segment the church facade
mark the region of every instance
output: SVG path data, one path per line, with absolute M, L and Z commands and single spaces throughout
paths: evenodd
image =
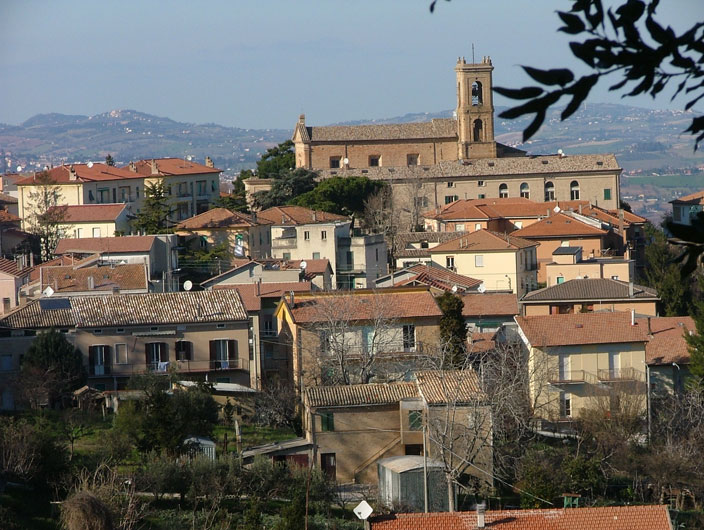
M 524 151 L 496 142 L 494 135 L 494 110 L 492 92 L 492 76 L 493 66 L 489 57 L 484 57 L 480 63 L 468 63 L 461 57 L 456 64 L 457 98 L 456 117 L 416 123 L 346 126 L 307 126 L 304 115 L 300 116 L 293 133 L 297 167 L 319 171 L 322 178 L 338 176 L 364 176 L 389 182 L 396 196 L 407 202 L 407 209 L 433 209 L 459 199 L 475 199 L 507 197 L 522 197 L 537 201 L 589 200 L 593 204 L 609 209 L 618 209 L 621 169 L 613 154 L 581 155 L 550 155 L 528 156 Z

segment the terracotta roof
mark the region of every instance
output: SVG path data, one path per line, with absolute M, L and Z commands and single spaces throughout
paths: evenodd
M 415 383 L 376 383 L 352 385 L 342 385 L 311 387 L 305 390 L 304 401 L 311 407 L 326 407 L 393 404 L 405 399 L 418 397 L 418 389 Z
M 638 285 L 633 286 L 634 291 L 633 298 L 629 296 L 630 287 L 628 282 L 621 281 L 608 278 L 583 278 L 570 280 L 563 283 L 529 292 L 520 301 L 525 302 L 543 302 L 547 301 L 586 300 L 592 301 L 601 300 L 621 300 L 634 298 L 641 300 L 659 300 L 656 291 L 650 288 Z
M 15 261 L 0 257 L 0 272 L 1 272 L 17 277 L 23 276 L 25 274 L 29 273 L 29 270 L 25 270 L 25 273 L 20 273 L 20 269 Z
M 223 170 L 179 158 L 160 158 L 156 159 L 141 160 L 133 163 L 122 168 L 123 170 L 128 171 L 134 175 L 135 173 L 129 169 L 131 166 L 135 168 L 138 175 L 144 176 L 159 175 L 163 176 L 219 173 Z M 156 171 L 152 171 L 154 166 Z
M 324 169 L 318 171 L 322 177 L 339 176 L 366 176 L 371 179 L 394 180 L 436 179 L 445 181 L 465 177 L 497 177 L 515 175 L 535 176 L 536 174 L 547 177 L 552 174 L 561 175 L 572 173 L 581 176 L 590 172 L 612 172 L 622 170 L 613 154 L 598 154 L 594 155 L 574 155 L 562 157 L 555 155 L 475 159 L 463 161 L 444 161 L 434 165 L 414 166 Z
M 596 312 L 594 313 L 581 313 L 518 317 L 514 318 L 530 344 L 535 347 L 545 347 L 575 345 L 616 343 L 648 342 L 647 327 L 641 323 L 631 324 L 631 314 L 627 312 Z
M 670 202 L 670 203 L 675 204 L 700 205 L 704 205 L 704 190 L 680 197 Z
M 651 365 L 668 365 L 674 363 L 681 363 L 686 364 L 690 362 L 690 354 L 685 338 L 685 334 L 691 332 L 696 333 L 696 325 L 692 317 L 668 317 L 638 318 L 637 323 L 647 328 L 649 319 L 650 331 L 649 340 L 646 346 L 646 362 Z
M 72 265 L 70 266 L 75 266 L 93 261 L 97 258 L 99 258 L 99 255 L 92 255 L 82 259 L 78 259 L 71 255 L 64 256 L 59 256 L 53 259 L 34 266 L 29 269 L 29 279 L 31 283 L 39 280 L 40 273 L 40 269 L 46 267 Z
M 508 293 L 484 293 L 480 294 L 466 294 L 461 297 L 464 303 L 463 312 L 463 317 L 504 316 L 513 316 L 518 314 L 518 306 L 516 294 Z
M 257 213 L 257 218 L 268 221 L 276 226 L 287 225 L 299 225 L 321 223 L 329 223 L 339 221 L 350 221 L 347 217 L 318 210 L 313 210 L 299 206 L 276 206 Z
M 101 163 L 93 163 L 90 168 L 87 164 L 71 164 L 59 166 L 52 168 L 47 171 L 49 177 L 54 183 L 61 184 L 74 183 L 79 184 L 84 182 L 103 181 L 135 179 L 142 179 L 144 175 L 139 175 L 124 169 L 119 168 Z M 37 181 L 37 177 L 42 173 L 37 173 L 34 175 L 17 181 L 17 186 L 28 185 L 36 185 L 42 183 Z M 72 167 L 75 174 L 75 178 L 71 178 L 71 171 Z
M 115 221 L 119 216 L 128 206 L 123 203 L 118 203 L 114 204 L 77 205 L 61 206 L 64 211 L 63 223 L 97 222 L 104 221 Z
M 470 370 L 449 370 L 443 371 L 437 370 L 421 371 L 414 373 L 420 394 L 428 405 L 434 405 L 450 403 L 465 403 L 486 397 L 480 389 L 477 372 Z
M 21 222 L 21 218 L 5 210 L 1 209 L 0 210 L 0 223 L 17 223 Z
M 439 318 L 442 314 L 432 294 L 425 288 L 389 288 L 374 291 L 365 289 L 337 292 L 313 293 L 295 297 L 293 307 L 289 305 L 295 322 L 299 324 L 307 324 L 321 322 L 331 318 L 343 319 L 353 321 L 366 321 L 381 317 L 391 319 L 417 318 L 430 317 Z
M 417 274 L 395 285 L 410 285 L 421 284 L 451 292 L 455 286 L 462 290 L 475 288 L 482 284 L 484 281 L 455 273 L 447 269 L 439 267 L 417 264 L 407 268 Z
M 301 264 L 304 260 L 306 263 L 305 273 L 306 277 L 310 276 L 316 276 L 325 273 L 330 266 L 330 261 L 326 258 L 319 259 L 291 260 L 286 261 L 280 260 L 282 264 L 282 269 L 286 270 L 289 269 L 300 269 Z
M 58 294 L 72 292 L 97 291 L 111 292 L 115 289 L 124 290 L 135 290 L 142 289 L 146 292 L 148 288 L 148 278 L 145 264 L 123 264 L 125 265 L 105 266 L 95 266 L 80 268 L 73 266 L 41 267 L 41 281 L 40 290 L 43 291 L 45 287 L 50 286 Z
M 496 347 L 496 332 L 475 332 L 468 337 L 469 341 L 468 347 L 468 351 L 472 353 L 486 352 L 492 350 Z
M 0 321 L 0 325 L 12 328 L 29 329 L 56 327 L 103 327 L 214 322 L 223 322 L 247 320 L 247 314 L 239 294 L 233 290 L 221 290 L 217 291 L 202 291 L 94 296 L 73 297 L 69 299 L 55 298 L 36 300 L 10 313 Z M 55 301 L 66 300 L 69 308 L 43 309 L 49 299 L 51 304 Z
M 395 235 L 397 246 L 404 248 L 414 243 L 421 243 L 425 242 L 430 243 L 443 243 L 471 233 L 469 232 L 402 232 Z
M 452 138 L 457 138 L 457 120 L 451 119 L 434 119 L 428 122 L 417 122 L 397 124 L 364 125 L 348 126 L 327 126 L 305 127 L 310 141 L 363 141 L 421 139 Z
M 485 524 L 487 529 L 498 530 L 672 530 L 668 507 L 663 505 L 648 505 L 644 506 L 623 506 L 556 509 L 485 511 Z M 408 513 L 376 516 L 369 519 L 371 530 L 477 530 L 477 512 L 444 512 L 442 513 Z
M 17 204 L 19 200 L 15 197 L 4 193 L 0 193 L 0 203 L 13 204 Z
M 261 298 L 271 298 L 278 299 L 292 291 L 295 293 L 301 293 L 310 292 L 313 285 L 309 282 L 276 282 L 274 283 L 263 283 L 259 284 L 259 291 L 257 291 L 257 284 L 223 285 L 217 285 L 212 288 L 215 290 L 236 289 L 240 294 L 247 310 L 248 311 L 259 311 L 261 308 Z
M 471 252 L 490 251 L 515 250 L 537 246 L 538 243 L 507 234 L 500 234 L 486 230 L 480 230 L 441 244 L 429 250 L 431 255 L 436 252 Z
M 149 252 L 155 243 L 156 236 L 124 236 L 122 237 L 80 238 L 69 238 L 61 239 L 56 247 L 55 254 L 64 254 L 73 252 L 78 253 L 104 253 L 113 252 L 118 253 L 141 252 Z
M 517 237 L 528 238 L 560 237 L 573 236 L 587 236 L 600 237 L 606 235 L 606 231 L 595 227 L 580 221 L 564 213 L 558 213 L 511 233 Z
M 254 222 L 251 215 L 231 211 L 225 208 L 214 208 L 183 221 L 176 226 L 176 229 L 183 230 L 194 230 L 212 228 L 225 228 L 248 227 L 256 226 L 258 223 Z M 266 220 L 261 224 L 270 224 Z

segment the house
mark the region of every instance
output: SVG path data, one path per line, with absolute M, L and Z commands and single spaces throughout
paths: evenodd
M 652 399 L 657 400 L 673 394 L 678 394 L 684 390 L 686 381 L 689 376 L 689 365 L 691 361 L 691 356 L 685 336 L 696 333 L 696 325 L 694 319 L 688 317 L 675 317 L 641 318 L 637 319 L 638 324 L 647 327 L 649 340 L 646 346 L 646 360 L 648 365 Z
M 486 473 L 482 473 L 467 465 L 467 474 L 477 475 L 483 480 L 492 472 L 491 429 L 490 417 L 476 372 L 467 371 L 422 371 L 415 373 L 413 382 L 380 383 L 334 386 L 321 386 L 308 388 L 303 395 L 305 438 L 312 446 L 312 459 L 331 479 L 344 483 L 378 484 L 377 462 L 384 459 L 406 455 L 422 455 L 426 451 L 429 458 L 440 460 L 439 444 L 446 442 L 438 433 L 446 427 L 450 418 L 455 443 L 452 447 L 446 446 L 460 458 L 466 459 Z M 427 442 L 423 442 L 423 425 L 431 432 Z M 466 431 L 472 423 L 477 427 L 476 431 Z
M 19 292 L 22 286 L 26 284 L 29 280 L 30 268 L 21 269 L 16 261 L 10 260 L 0 257 L 0 301 L 3 303 L 0 307 L 0 314 L 4 314 L 8 312 L 19 305 Z
M 514 317 L 519 314 L 519 310 L 516 295 L 511 293 L 496 293 L 487 292 L 483 293 L 472 293 L 460 295 L 464 304 L 462 312 L 469 333 L 483 333 L 490 332 L 494 333 L 506 327 L 515 328 Z
M 584 259 L 582 247 L 561 246 L 552 251 L 552 263 L 545 263 L 544 266 L 547 288 L 570 280 L 582 278 L 597 278 L 618 280 L 628 282 L 635 280 L 635 260 L 622 257 L 595 257 Z
M 475 292 L 484 283 L 480 280 L 461 275 L 447 269 L 433 262 L 426 264 L 416 264 L 397 271 L 377 279 L 375 283 L 377 288 L 382 288 L 398 286 L 428 286 L 434 294 L 438 295 L 447 292 L 463 293 L 468 292 Z
M 664 505 L 636 505 L 630 506 L 537 509 L 523 510 L 495 510 L 467 512 L 421 513 L 401 513 L 386 515 L 372 516 L 368 521 L 370 530 L 474 530 L 484 528 L 495 530 L 647 530 L 672 530 L 668 507 Z
M 352 221 L 346 217 L 325 212 L 312 210 L 298 206 L 278 206 L 257 213 L 257 218 L 271 222 L 271 251 L 273 258 L 286 260 L 328 259 L 335 275 L 337 287 L 344 289 L 371 288 L 375 279 L 387 273 L 387 246 L 382 234 L 364 235 L 360 232 L 352 229 Z
M 559 247 L 582 247 L 582 252 L 590 257 L 605 255 L 607 247 L 606 242 L 608 232 L 601 228 L 601 223 L 594 221 L 590 221 L 583 217 L 579 218 L 564 212 L 559 212 L 531 225 L 515 231 L 511 235 L 539 244 L 537 249 L 538 271 L 538 282 L 542 283 L 546 282 L 545 264 L 553 262 L 553 252 Z
M 396 269 L 403 269 L 411 266 L 415 264 L 429 264 L 433 261 L 429 250 L 440 244 L 460 237 L 469 234 L 469 232 L 403 232 L 395 235 L 392 242 L 392 259 L 395 263 Z
M 177 236 L 172 233 L 163 235 L 110 237 L 73 239 L 61 239 L 58 243 L 54 253 L 58 256 L 65 255 L 73 255 L 79 258 L 97 254 L 103 263 L 122 264 L 120 263 L 146 264 L 150 280 L 159 284 L 159 291 L 174 290 L 177 279 L 178 260 L 177 247 Z
M 693 220 L 704 211 L 704 190 L 684 196 L 669 202 L 672 204 L 673 212 L 672 221 L 676 224 L 691 226 Z
M 13 215 L 18 216 L 19 211 L 18 204 L 18 200 L 16 196 L 12 195 L 5 193 L 0 193 L 0 210 L 4 210 Z
M 89 375 L 88 385 L 99 390 L 122 390 L 131 376 L 144 373 L 165 374 L 172 370 L 184 378 L 256 387 L 256 375 L 249 367 L 259 365 L 258 352 L 249 347 L 250 325 L 242 299 L 236 290 L 213 291 L 183 292 L 47 298 L 33 301 L 0 319 L 0 350 L 9 375 L 18 370 L 21 356 L 26 352 L 37 334 L 53 328 L 61 331 L 82 354 Z
M 439 333 L 439 320 L 442 314 L 432 294 L 427 288 L 407 287 L 378 290 L 356 290 L 342 293 L 330 292 L 293 293 L 291 297 L 283 297 L 276 310 L 279 341 L 287 343 L 292 364 L 291 379 L 299 392 L 310 386 L 333 383 L 341 378 L 355 380 L 356 374 L 366 373 L 374 366 L 373 375 L 376 381 L 406 373 L 421 358 L 436 355 Z
M 124 202 L 114 204 L 88 204 L 59 207 L 63 209 L 62 220 L 59 226 L 60 231 L 68 237 L 79 238 L 89 238 L 112 237 L 129 234 L 131 230 L 129 224 L 128 207 Z
M 16 247 L 27 240 L 30 235 L 20 229 L 22 220 L 17 216 L 4 209 L 0 208 L 0 256 L 4 256 L 13 257 L 15 252 Z
M 270 222 L 265 219 L 258 218 L 255 214 L 251 215 L 232 211 L 225 208 L 214 208 L 182 221 L 176 226 L 175 233 L 183 238 L 186 245 L 194 246 L 198 248 L 206 248 L 224 244 L 233 255 L 240 258 L 247 256 L 257 259 L 270 257 L 271 243 Z
M 535 415 L 550 421 L 569 421 L 586 408 L 602 408 L 605 415 L 624 411 L 639 412 L 646 410 L 646 346 L 649 340 L 647 326 L 635 319 L 634 315 L 626 312 L 608 312 L 604 313 L 579 313 L 538 316 L 520 316 L 515 318 L 520 336 L 527 349 L 531 400 L 535 405 Z
M 520 296 L 537 287 L 536 262 L 536 247 L 540 244 L 507 234 L 499 234 L 484 229 L 440 244 L 429 250 L 433 261 L 457 273 L 481 280 L 488 291 L 507 291 L 515 293 Z
M 50 287 L 51 296 L 103 296 L 107 294 L 143 294 L 149 292 L 149 280 L 146 264 L 119 264 L 117 265 L 98 265 L 84 266 L 78 265 L 41 267 L 39 280 L 36 291 L 43 294 Z
M 246 260 L 237 262 L 235 267 L 223 273 L 213 277 L 200 284 L 205 288 L 214 288 L 218 286 L 249 284 L 260 282 L 265 283 L 273 283 L 305 281 L 311 282 L 316 289 L 323 290 L 329 290 L 331 286 L 332 269 L 328 259 L 292 260 L 288 261 L 270 259 L 266 260 Z
M 606 278 L 582 278 L 567 281 L 548 287 L 529 292 L 520 299 L 521 315 L 528 316 L 603 311 L 634 311 L 638 315 L 657 316 L 656 304 L 661 300 L 654 289 L 623 281 Z

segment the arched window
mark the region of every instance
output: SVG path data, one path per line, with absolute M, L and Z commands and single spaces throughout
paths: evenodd
M 570 196 L 571 200 L 579 200 L 580 198 L 580 189 L 578 181 L 572 181 L 570 185 Z
M 473 82 L 471 87 L 472 91 L 472 106 L 483 105 L 482 83 L 478 81 Z
M 509 196 L 508 188 L 507 184 L 503 183 L 499 185 L 499 197 L 502 198 L 508 198 Z
M 478 119 L 474 121 L 473 126 L 473 141 L 477 142 L 481 142 L 482 140 L 482 131 L 483 127 L 482 120 Z
M 520 196 L 523 198 L 529 199 L 530 197 L 530 191 L 528 183 L 523 182 L 520 186 Z
M 546 182 L 545 185 L 545 200 L 546 202 L 555 200 L 555 190 L 554 183 L 550 182 Z

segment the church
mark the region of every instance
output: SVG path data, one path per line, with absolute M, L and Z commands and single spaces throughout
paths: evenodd
M 293 134 L 297 167 L 318 171 L 322 178 L 360 176 L 387 181 L 392 187 L 395 197 L 402 197 L 409 209 L 427 210 L 440 207 L 459 199 L 480 199 L 521 197 L 540 202 L 586 200 L 605 209 L 618 209 L 620 200 L 619 193 L 621 168 L 613 154 L 573 155 L 562 153 L 547 155 L 529 155 L 524 151 L 496 142 L 494 135 L 494 111 L 492 89 L 493 66 L 490 57 L 483 57 L 480 63 L 467 63 L 464 58 L 459 58 L 455 67 L 457 86 L 457 106 L 454 118 L 432 120 L 428 122 L 347 126 L 307 126 L 304 115 L 300 115 Z

